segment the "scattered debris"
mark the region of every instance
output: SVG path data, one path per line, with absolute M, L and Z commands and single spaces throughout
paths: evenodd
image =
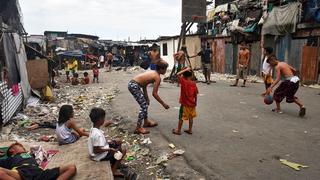
M 236 130 L 232 130 L 233 133 L 238 133 L 240 131 Z
M 175 155 L 182 155 L 186 152 L 184 150 L 180 149 L 177 150 L 172 153 Z
M 297 171 L 298 171 L 302 170 L 299 168 L 307 168 L 309 167 L 301 164 L 290 162 L 285 159 L 279 159 L 282 164 L 286 165 L 291 168 Z
M 175 149 L 177 147 L 172 143 L 171 142 L 168 146 L 173 149 Z
M 148 144 L 148 145 L 152 143 L 151 139 L 149 138 L 145 138 L 147 139 L 142 139 L 142 143 L 140 144 Z
M 156 160 L 156 164 L 158 164 L 158 165 L 168 161 L 168 156 L 166 155 L 162 155 Z

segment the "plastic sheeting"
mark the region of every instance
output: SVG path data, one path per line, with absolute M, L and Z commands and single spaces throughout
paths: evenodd
M 288 33 L 292 33 L 296 32 L 296 25 L 298 22 L 298 17 L 301 5 L 301 3 L 292 3 L 279 7 L 274 7 L 272 11 L 269 14 L 263 25 L 262 30 L 262 34 L 264 35 L 268 34 L 273 35 L 284 35 Z

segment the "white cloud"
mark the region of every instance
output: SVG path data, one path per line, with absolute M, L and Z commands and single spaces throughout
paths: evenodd
M 20 0 L 20 5 L 22 10 L 25 29 L 30 34 L 42 34 L 46 30 L 52 30 L 67 31 L 71 33 L 82 33 L 96 35 L 103 39 L 107 39 L 122 40 L 126 39 L 130 36 L 131 40 L 139 40 L 141 36 L 143 38 L 156 38 L 161 35 L 175 35 L 179 33 L 181 24 L 181 0 Z

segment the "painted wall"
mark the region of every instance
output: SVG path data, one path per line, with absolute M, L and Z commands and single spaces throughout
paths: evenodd
M 173 54 L 177 52 L 178 42 L 178 38 L 170 38 L 172 39 L 163 40 L 159 42 L 160 48 L 161 58 L 166 61 L 169 65 L 169 68 L 167 69 L 172 69 L 174 65 L 174 61 Z M 191 56 L 196 54 L 200 51 L 201 47 L 201 41 L 199 36 L 187 36 L 186 39 L 186 43 L 189 56 Z M 196 69 L 200 69 L 201 67 L 201 58 L 197 56 L 197 57 L 190 59 L 192 68 Z M 163 52 L 163 44 L 167 43 L 167 55 L 164 55 Z

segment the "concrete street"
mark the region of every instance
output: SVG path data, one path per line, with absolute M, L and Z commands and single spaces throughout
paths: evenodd
M 264 84 L 248 84 L 247 88 L 237 87 L 229 87 L 229 82 L 219 81 L 215 84 L 208 85 L 198 82 L 199 94 L 197 111 L 198 115 L 194 122 L 194 135 L 185 134 L 178 136 L 172 134 L 171 130 L 177 126 L 178 111 L 179 105 L 178 101 L 180 89 L 174 84 L 162 83 L 159 94 L 170 106 L 170 110 L 164 110 L 152 97 L 149 113 L 150 117 L 159 122 L 159 126 L 151 130 L 151 137 L 161 134 L 163 138 L 186 150 L 184 157 L 189 165 L 208 179 L 285 179 L 306 179 L 315 180 L 320 178 L 320 123 L 319 119 L 320 115 L 320 98 L 318 94 L 320 90 L 301 87 L 296 95 L 304 102 L 307 109 L 307 114 L 305 118 L 298 117 L 298 107 L 294 104 L 282 103 L 284 114 L 277 114 L 270 111 L 275 105 L 268 106 L 263 103 L 263 98 L 259 95 L 263 92 Z M 127 89 L 127 83 L 136 73 L 113 72 L 107 75 L 108 80 L 116 82 L 120 90 L 120 94 L 115 99 L 114 105 L 134 123 L 137 117 L 138 107 L 135 101 Z M 280 163 L 279 158 L 309 166 L 308 168 L 296 171 Z M 149 87 L 149 97 L 153 88 Z M 183 126 L 187 128 L 187 122 Z M 183 172 L 184 168 L 179 170 Z

